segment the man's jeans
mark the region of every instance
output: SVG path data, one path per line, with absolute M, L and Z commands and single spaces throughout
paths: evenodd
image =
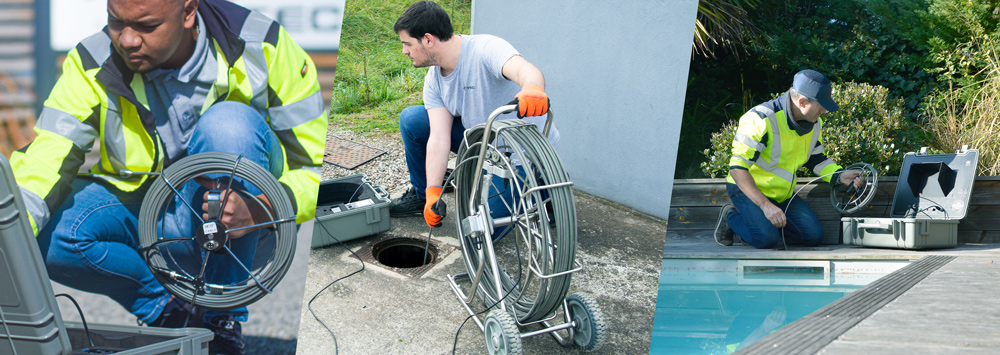
M 418 196 L 424 198 L 426 186 L 426 147 L 430 134 L 429 119 L 425 107 L 421 105 L 407 107 L 400 113 L 400 129 L 404 145 L 407 166 L 410 174 L 410 181 Z M 489 192 L 491 196 L 488 200 L 491 217 L 496 218 L 506 217 L 510 215 L 509 206 L 513 205 L 520 196 L 518 191 L 504 184 L 504 179 L 494 175 Z M 451 152 L 457 153 L 464 136 L 465 128 L 462 124 L 461 118 L 455 118 L 451 132 Z M 506 228 L 498 228 L 494 230 L 493 238 L 497 239 Z M 524 171 L 521 166 L 517 166 L 517 170 L 520 176 L 524 177 Z M 476 164 L 472 160 L 466 164 Z
M 67 286 L 89 292 L 107 295 L 146 323 L 156 320 L 171 296 L 155 279 L 138 252 L 137 219 L 146 188 L 131 192 L 122 192 L 106 183 L 78 177 L 72 184 L 73 193 L 59 208 L 51 220 L 39 234 L 38 241 L 51 279 Z M 224 152 L 243 155 L 243 160 L 248 160 L 268 169 L 278 178 L 281 174 L 283 156 L 279 141 L 263 118 L 262 114 L 249 106 L 233 102 L 223 102 L 212 106 L 200 117 L 187 148 L 188 155 L 204 152 Z M 176 198 L 161 222 L 169 238 L 191 237 L 197 218 Z M 205 278 L 214 283 L 231 283 L 246 279 L 248 275 L 227 253 L 210 256 Z M 252 261 L 259 236 L 267 229 L 261 229 L 231 241 L 230 247 L 248 266 Z M 203 253 L 191 243 L 175 243 L 170 249 L 174 256 L 185 256 L 189 258 L 178 262 L 199 266 Z M 180 195 L 200 213 L 204 189 L 191 182 L 181 188 Z M 208 311 L 204 320 L 219 314 L 231 314 L 239 321 L 247 321 L 246 307 L 228 311 Z M 257 194 L 261 192 L 248 187 L 248 193 Z
M 818 219 L 806 202 L 802 199 L 795 196 L 781 203 L 770 201 L 783 210 L 788 209 L 785 213 L 786 221 L 785 227 L 780 229 L 774 226 L 766 217 L 762 209 L 747 197 L 735 184 L 727 183 L 727 192 L 736 210 L 728 216 L 727 222 L 730 228 L 746 243 L 756 248 L 772 248 L 777 246 L 782 237 L 782 230 L 784 230 L 784 237 L 787 244 L 800 244 L 808 246 L 816 246 L 823 240 L 823 230 Z

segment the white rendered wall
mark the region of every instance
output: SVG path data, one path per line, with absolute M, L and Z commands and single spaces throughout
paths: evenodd
M 507 39 L 528 61 L 540 68 L 546 77 L 546 91 L 551 100 L 556 123 L 562 137 L 557 149 L 577 189 L 664 219 L 668 214 L 690 59 L 697 0 L 624 0 L 612 1 L 580 0 L 472 0 L 472 33 L 491 34 Z M 697 154 L 686 150 L 684 154 Z

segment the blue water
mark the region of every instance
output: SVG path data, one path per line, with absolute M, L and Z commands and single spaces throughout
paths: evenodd
M 659 287 L 652 334 L 650 354 L 728 354 L 862 287 L 872 281 L 909 263 L 909 261 L 790 261 L 699 259 L 664 259 Z

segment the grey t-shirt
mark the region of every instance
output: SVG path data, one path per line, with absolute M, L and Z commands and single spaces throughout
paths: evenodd
M 463 126 L 468 129 L 478 124 L 486 122 L 490 113 L 514 99 L 520 88 L 517 84 L 505 78 L 502 73 L 502 66 L 512 57 L 520 54 L 507 41 L 492 35 L 461 35 L 461 51 L 455 70 L 447 76 L 442 76 L 440 67 L 432 66 L 426 75 L 423 90 L 424 104 L 426 108 L 445 107 L 453 116 L 461 117 Z M 553 145 L 559 141 L 559 134 L 553 123 L 548 139 Z M 538 125 L 540 130 L 544 127 L 546 116 L 539 116 L 525 119 Z M 512 113 L 503 115 L 499 119 L 516 119 L 516 115 Z

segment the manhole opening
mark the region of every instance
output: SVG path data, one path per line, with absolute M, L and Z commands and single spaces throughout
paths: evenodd
M 425 248 L 426 241 L 422 241 L 412 238 L 397 238 L 375 243 L 372 248 L 372 255 L 378 262 L 389 267 L 402 268 L 415 268 L 431 264 L 436 260 L 438 252 L 436 247 L 432 244 Z

